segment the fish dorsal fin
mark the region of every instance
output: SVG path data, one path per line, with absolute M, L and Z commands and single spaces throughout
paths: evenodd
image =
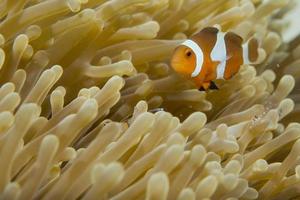
M 191 37 L 191 39 L 195 41 L 205 48 L 206 50 L 206 51 L 210 52 L 212 49 L 216 41 L 216 37 L 219 31 L 217 28 L 213 27 L 206 27 L 196 34 Z
M 243 38 L 236 34 L 237 33 L 231 32 L 227 32 L 225 35 L 226 40 L 228 43 L 237 47 L 241 47 L 241 46 L 243 42 Z
M 218 28 L 214 27 L 207 27 L 205 28 L 200 31 L 201 33 L 210 34 L 217 34 L 219 32 Z

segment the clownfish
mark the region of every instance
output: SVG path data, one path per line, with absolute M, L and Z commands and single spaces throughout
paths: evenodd
M 252 38 L 243 44 L 243 39 L 238 35 L 232 32 L 223 32 L 215 27 L 207 27 L 191 37 L 175 48 L 171 61 L 171 66 L 176 72 L 193 81 L 200 91 L 211 89 L 219 89 L 213 81 L 214 79 L 223 79 L 228 80 L 239 71 L 241 65 L 246 64 L 255 64 L 258 59 L 258 42 L 256 38 Z

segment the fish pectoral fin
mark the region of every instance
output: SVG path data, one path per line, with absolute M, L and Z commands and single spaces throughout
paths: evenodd
M 227 55 L 226 60 L 225 58 L 223 62 L 228 60 L 234 56 L 231 55 Z
M 206 82 L 202 84 L 202 85 L 199 89 L 199 91 L 205 91 L 209 89 L 212 90 L 219 90 L 218 86 L 212 81 L 208 82 Z
M 203 83 L 199 89 L 199 91 L 204 91 L 208 90 L 210 86 L 210 82 L 207 82 Z
M 209 89 L 214 90 L 219 90 L 218 86 L 212 81 L 211 80 L 209 87 Z

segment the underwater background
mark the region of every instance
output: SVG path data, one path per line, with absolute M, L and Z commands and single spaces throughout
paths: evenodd
M 70 199 L 99 200 L 103 199 L 122 200 L 136 199 L 157 200 L 179 200 L 210 199 L 214 200 L 255 199 L 300 199 L 300 51 L 299 2 L 294 0 L 50 0 L 0 0 L 0 195 L 1 200 L 21 199 Z M 200 30 L 217 24 L 224 30 L 239 34 L 245 41 L 254 36 L 260 40 L 260 54 L 264 58 L 259 66 L 243 65 L 237 75 L 228 81 L 218 80 L 219 90 L 201 91 L 171 69 L 169 61 L 175 47 Z

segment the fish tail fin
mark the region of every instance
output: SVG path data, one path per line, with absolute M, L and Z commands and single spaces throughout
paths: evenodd
M 243 52 L 243 56 L 244 64 L 258 64 L 262 62 L 265 58 L 266 57 L 266 53 L 263 49 L 259 47 L 259 43 L 257 38 L 256 37 L 252 37 L 246 42 L 242 45 Z

